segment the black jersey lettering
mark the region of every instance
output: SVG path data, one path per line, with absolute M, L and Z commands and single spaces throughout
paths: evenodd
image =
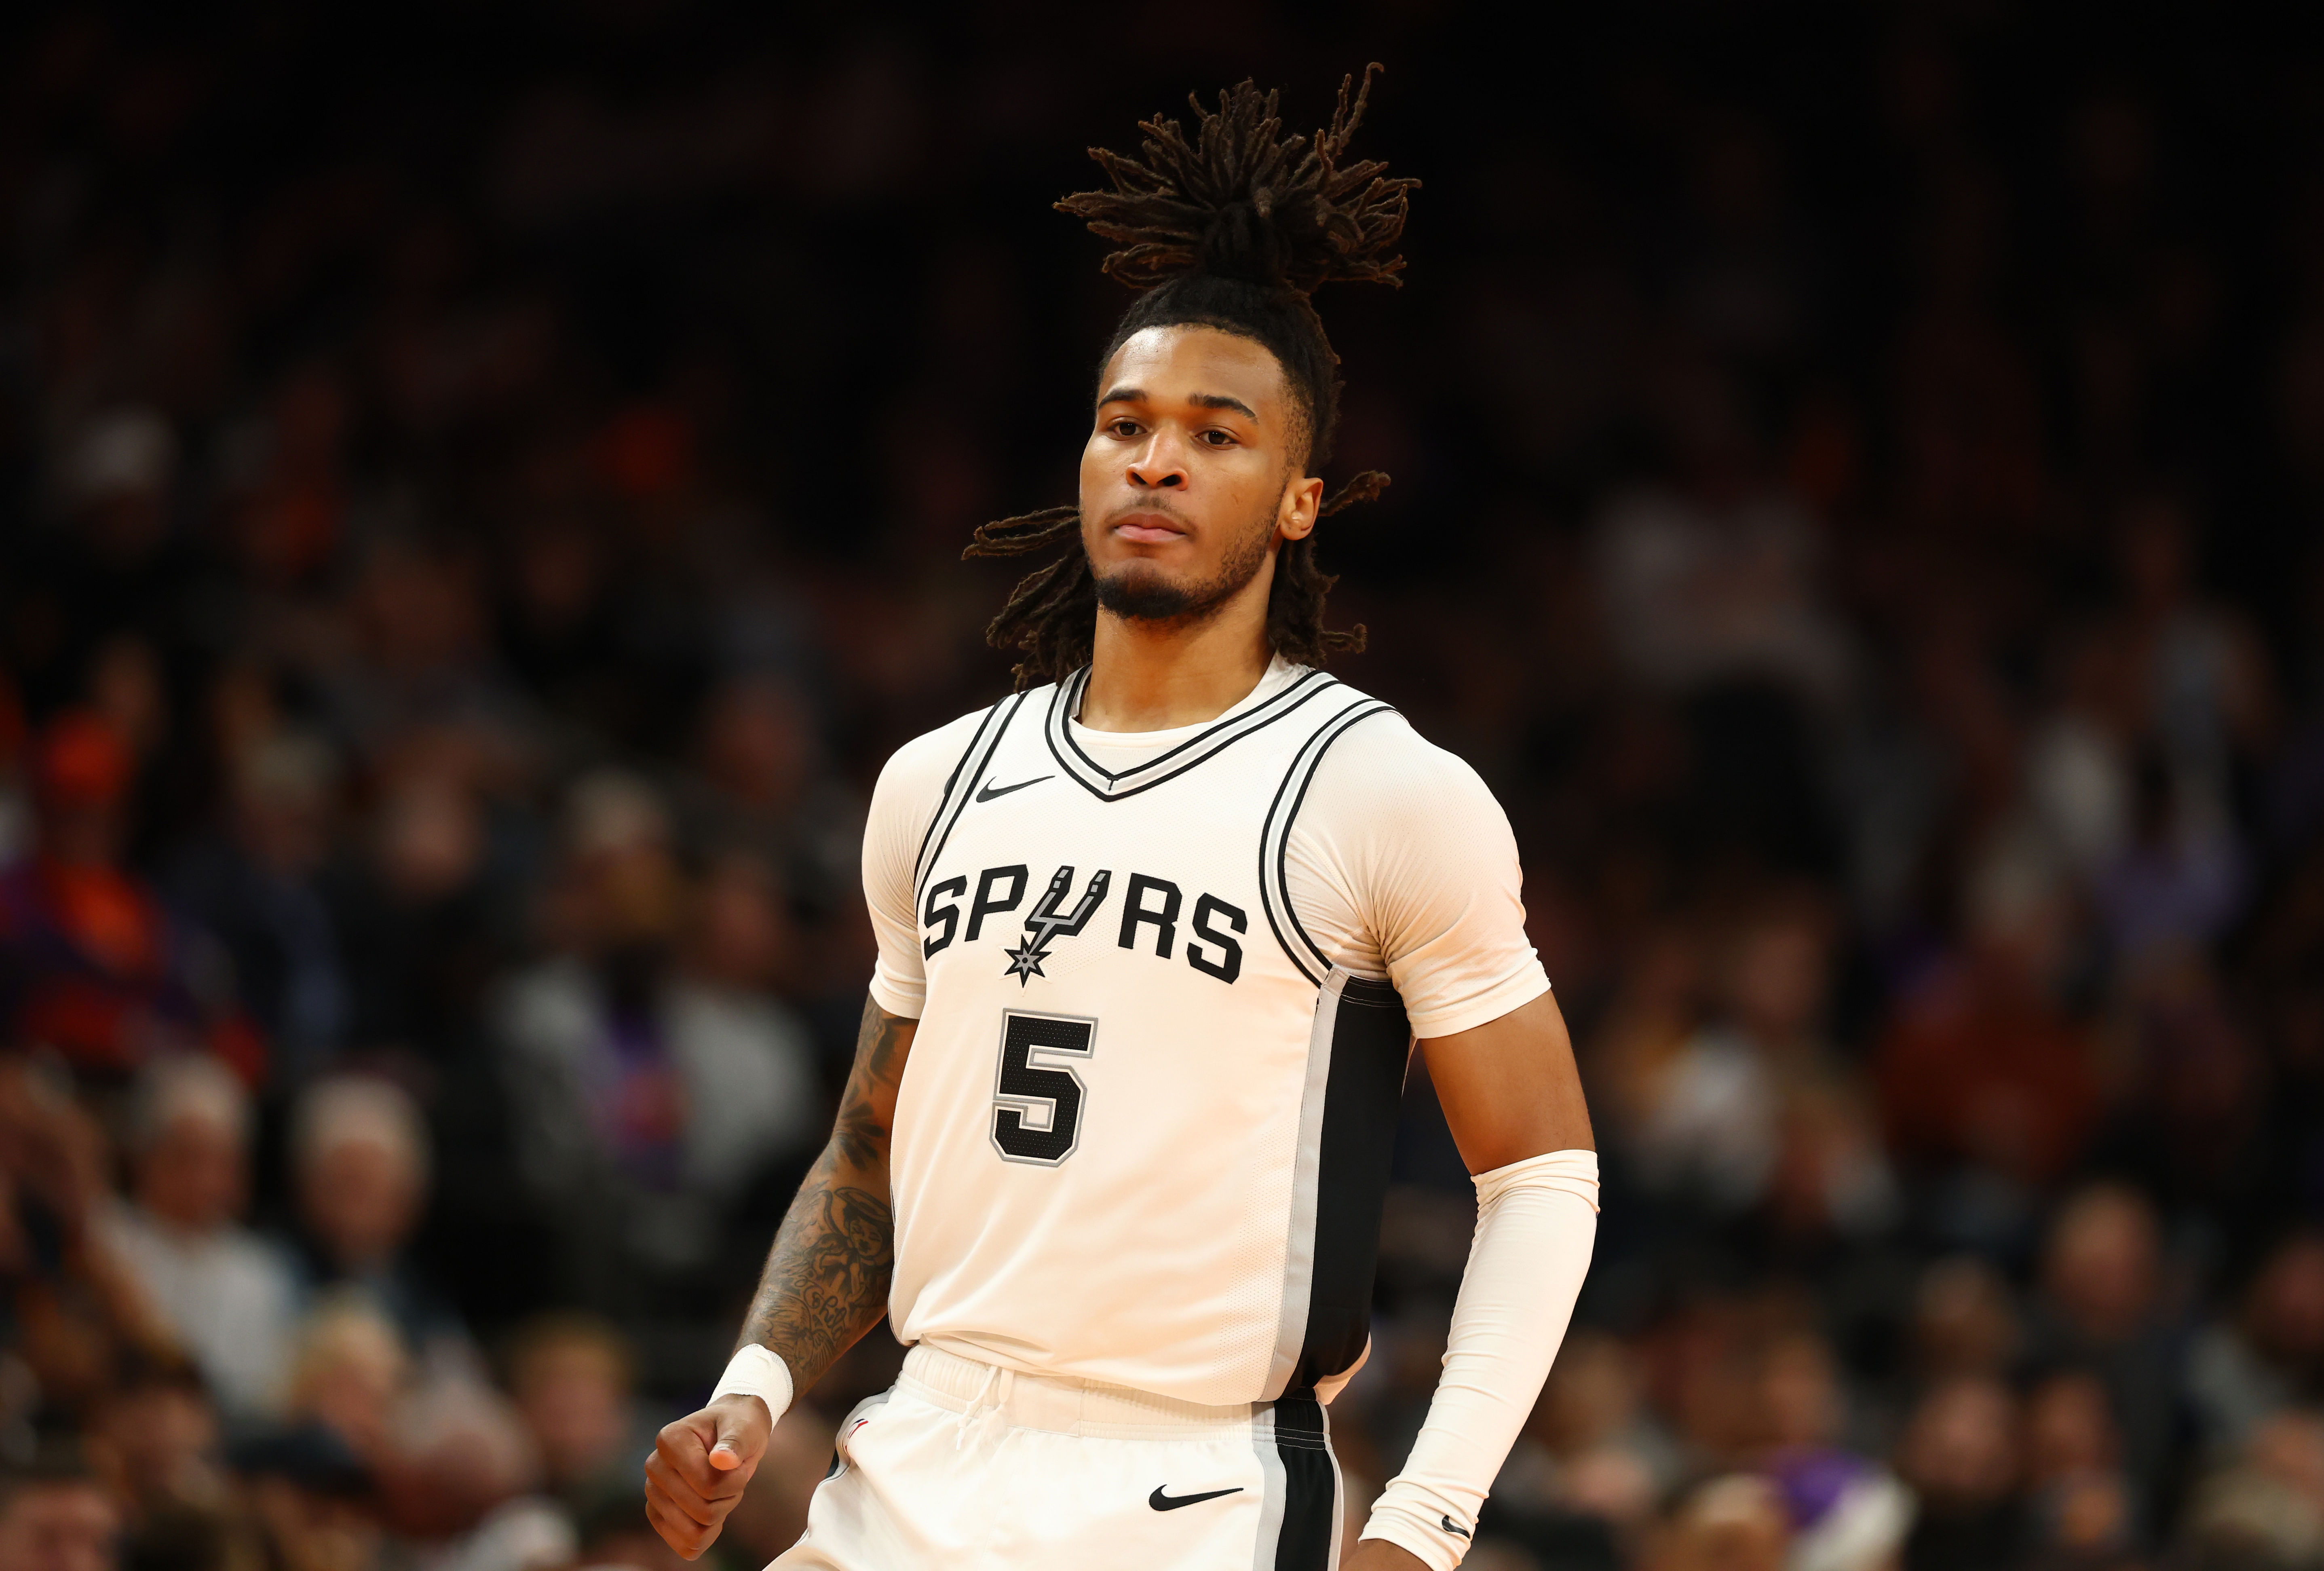
M 948 894 L 957 897 L 966 893 L 966 883 L 964 877 L 954 877 L 933 885 L 928 892 L 923 915 L 923 927 L 942 926 L 941 935 L 924 939 L 924 958 L 932 957 L 953 942 L 959 921 L 959 907 L 951 901 L 937 905 L 938 896 Z
M 1164 960 L 1172 956 L 1176 936 L 1176 926 L 1182 904 L 1182 892 L 1175 883 L 1134 872 L 1130 876 L 1118 942 L 1120 947 L 1134 950 L 1138 947 L 1137 937 L 1139 927 L 1149 924 L 1157 929 L 1156 954 Z M 1147 897 L 1149 892 L 1158 893 L 1162 899 L 1158 909 L 1148 909 Z
M 1204 952 L 1203 946 L 1190 938 L 1186 947 L 1186 958 L 1193 967 L 1231 984 L 1236 981 L 1242 966 L 1243 952 L 1236 939 L 1214 927 L 1213 918 L 1223 916 L 1236 935 L 1247 931 L 1248 920 L 1245 911 L 1206 892 L 1196 902 L 1193 920 L 1194 935 L 1218 947 L 1221 953 L 1215 961 Z
M 1021 864 L 985 869 L 980 873 L 974 900 L 972 903 L 965 940 L 972 943 L 979 938 L 986 916 L 1013 911 L 1021 903 L 1029 876 L 1028 868 Z M 1008 882 L 1008 892 L 1004 898 L 994 893 L 996 887 L 1004 880 Z

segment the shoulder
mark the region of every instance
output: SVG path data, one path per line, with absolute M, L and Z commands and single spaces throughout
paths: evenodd
M 995 724 L 1019 702 L 1019 695 L 1010 695 L 906 742 L 890 755 L 880 776 L 878 795 L 924 796 L 930 805 L 944 793 L 973 749 L 986 739 Z M 1023 703 L 1038 706 L 1049 688 L 1044 688 L 1022 695 Z
M 1369 710 L 1333 738 L 1317 765 L 1309 793 L 1311 808 L 1345 810 L 1393 824 L 1424 821 L 1446 811 L 1489 808 L 1498 816 L 1499 809 L 1481 777 L 1464 759 L 1425 739 L 1398 710 L 1372 707 L 1364 696 L 1351 688 L 1348 695 Z

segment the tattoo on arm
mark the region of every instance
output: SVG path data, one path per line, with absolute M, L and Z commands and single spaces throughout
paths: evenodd
M 916 1021 L 888 1014 L 867 1001 L 854 1061 L 831 1140 L 807 1178 L 780 1226 L 742 1330 L 742 1342 L 763 1344 L 785 1361 L 797 1391 L 804 1394 L 855 1341 L 881 1320 L 893 1268 L 893 1224 L 888 1168 L 889 1141 L 896 1093 Z

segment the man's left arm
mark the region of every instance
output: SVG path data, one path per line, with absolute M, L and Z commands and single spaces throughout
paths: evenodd
M 1545 993 L 1493 1021 L 1421 1042 L 1427 1068 L 1453 1138 L 1479 1187 L 1479 1217 L 1435 1398 L 1402 1473 L 1384 1491 L 1344 1571 L 1450 1571 L 1473 1541 L 1478 1509 L 1536 1401 L 1566 1328 L 1594 1243 L 1598 1194 L 1594 1141 L 1568 1033 L 1553 993 Z

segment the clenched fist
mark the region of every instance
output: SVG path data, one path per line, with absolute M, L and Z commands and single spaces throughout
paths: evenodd
M 743 1493 L 767 1448 L 773 1425 L 766 1402 L 755 1395 L 729 1395 L 663 1428 L 645 1467 L 647 1514 L 662 1539 L 688 1561 L 696 1558 L 716 1539 L 724 1522 Z

